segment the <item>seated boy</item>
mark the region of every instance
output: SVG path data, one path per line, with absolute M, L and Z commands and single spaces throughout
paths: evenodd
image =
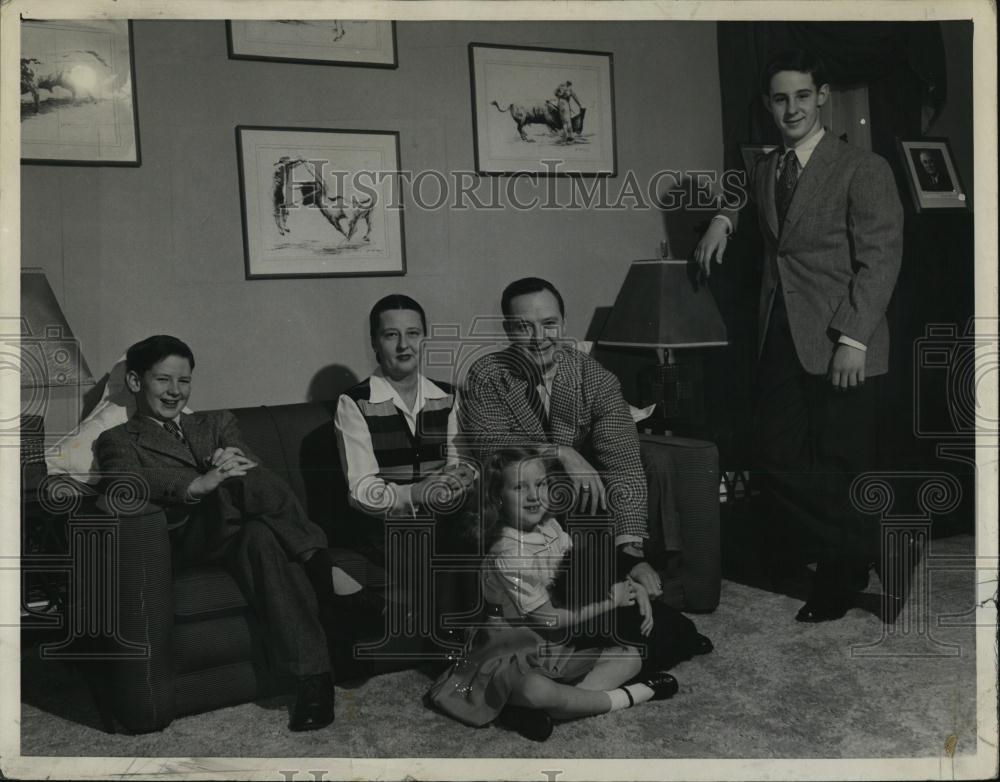
M 97 441 L 97 461 L 102 472 L 135 474 L 148 485 L 150 501 L 171 510 L 180 519 L 169 526 L 174 566 L 190 566 L 212 562 L 222 565 L 233 575 L 263 624 L 276 672 L 296 678 L 297 692 L 288 727 L 294 731 L 315 730 L 329 725 L 334 719 L 334 689 L 327 642 L 320 620 L 317 599 L 343 609 L 378 600 L 332 563 L 325 534 L 306 514 L 287 484 L 260 464 L 244 443 L 233 415 L 229 411 L 182 414 L 190 395 L 195 360 L 189 346 L 173 336 L 156 335 L 131 346 L 126 354 L 126 382 L 136 398 L 137 411 L 129 421 L 103 433 Z

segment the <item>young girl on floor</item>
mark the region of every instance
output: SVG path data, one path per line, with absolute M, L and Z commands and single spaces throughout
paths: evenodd
M 614 583 L 604 598 L 575 609 L 554 607 L 549 590 L 572 542 L 548 509 L 551 473 L 556 466 L 533 448 L 509 448 L 495 453 L 485 470 L 483 528 L 492 543 L 482 565 L 482 581 L 489 620 L 462 657 L 438 678 L 427 696 L 432 703 L 455 718 L 470 725 L 482 726 L 498 718 L 531 739 L 545 740 L 552 731 L 552 718 L 565 719 L 594 715 L 672 696 L 678 690 L 676 679 L 660 670 L 636 682 L 643 661 L 634 645 L 577 649 L 565 642 L 576 626 L 626 605 L 641 614 L 642 634 L 650 634 L 654 616 L 644 587 L 628 579 Z

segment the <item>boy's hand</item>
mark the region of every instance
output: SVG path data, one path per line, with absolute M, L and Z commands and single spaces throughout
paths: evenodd
M 709 226 L 694 250 L 694 258 L 706 279 L 710 276 L 712 259 L 714 258 L 716 263 L 721 265 L 728 241 L 728 227 L 723 219 L 714 219 L 710 221 Z
M 865 384 L 865 374 L 866 352 L 846 344 L 839 344 L 836 349 L 831 360 L 828 377 L 833 387 L 845 390 Z
M 191 496 L 197 498 L 205 496 L 213 491 L 227 478 L 245 476 L 247 472 L 256 467 L 257 463 L 241 455 L 233 455 L 228 456 L 223 462 L 197 478 L 189 485 L 188 492 Z
M 235 447 L 217 448 L 209 460 L 209 464 L 214 467 L 220 466 L 232 456 L 245 456 L 241 449 Z

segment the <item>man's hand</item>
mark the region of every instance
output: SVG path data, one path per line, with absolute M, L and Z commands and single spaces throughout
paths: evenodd
M 831 360 L 828 377 L 833 387 L 844 390 L 865 384 L 866 351 L 844 344 L 839 344 L 836 349 Z
M 558 456 L 567 476 L 572 482 L 578 501 L 578 506 L 581 511 L 595 516 L 601 510 L 606 509 L 606 494 L 604 485 L 597 471 L 573 448 L 569 446 L 558 446 Z
M 630 578 L 641 585 L 648 592 L 649 596 L 654 598 L 662 595 L 662 585 L 660 577 L 652 566 L 647 562 L 643 561 L 636 564 L 631 570 L 629 574 Z
M 706 278 L 710 277 L 711 269 L 711 262 L 713 258 L 717 264 L 721 265 L 728 241 L 728 227 L 723 219 L 711 219 L 708 228 L 694 250 L 694 258 Z
M 203 497 L 215 490 L 227 478 L 245 476 L 250 470 L 256 467 L 257 463 L 241 455 L 229 454 L 222 462 L 197 478 L 188 486 L 188 493 L 194 497 Z
M 640 614 L 643 618 L 640 628 L 642 636 L 649 636 L 654 625 L 654 621 L 653 612 L 649 595 L 646 589 L 640 584 L 632 581 L 635 595 L 635 602 Z

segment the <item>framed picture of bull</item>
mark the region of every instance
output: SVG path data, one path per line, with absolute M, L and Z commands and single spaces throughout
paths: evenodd
M 614 176 L 617 172 L 612 54 L 586 51 L 471 43 L 469 47 L 476 169 L 479 174 L 494 175 L 528 173 L 541 176 Z
M 382 68 L 397 68 L 397 56 L 395 23 L 391 21 L 371 20 L 248 20 L 227 22 L 227 40 L 230 59 L 239 59 Z
M 131 22 L 124 20 L 26 21 L 21 24 L 20 91 L 21 163 L 117 166 L 139 166 L 140 156 L 136 104 Z
M 405 275 L 405 251 L 400 181 L 399 133 L 394 131 L 237 126 L 236 133 L 243 227 L 246 279 L 309 277 Z

